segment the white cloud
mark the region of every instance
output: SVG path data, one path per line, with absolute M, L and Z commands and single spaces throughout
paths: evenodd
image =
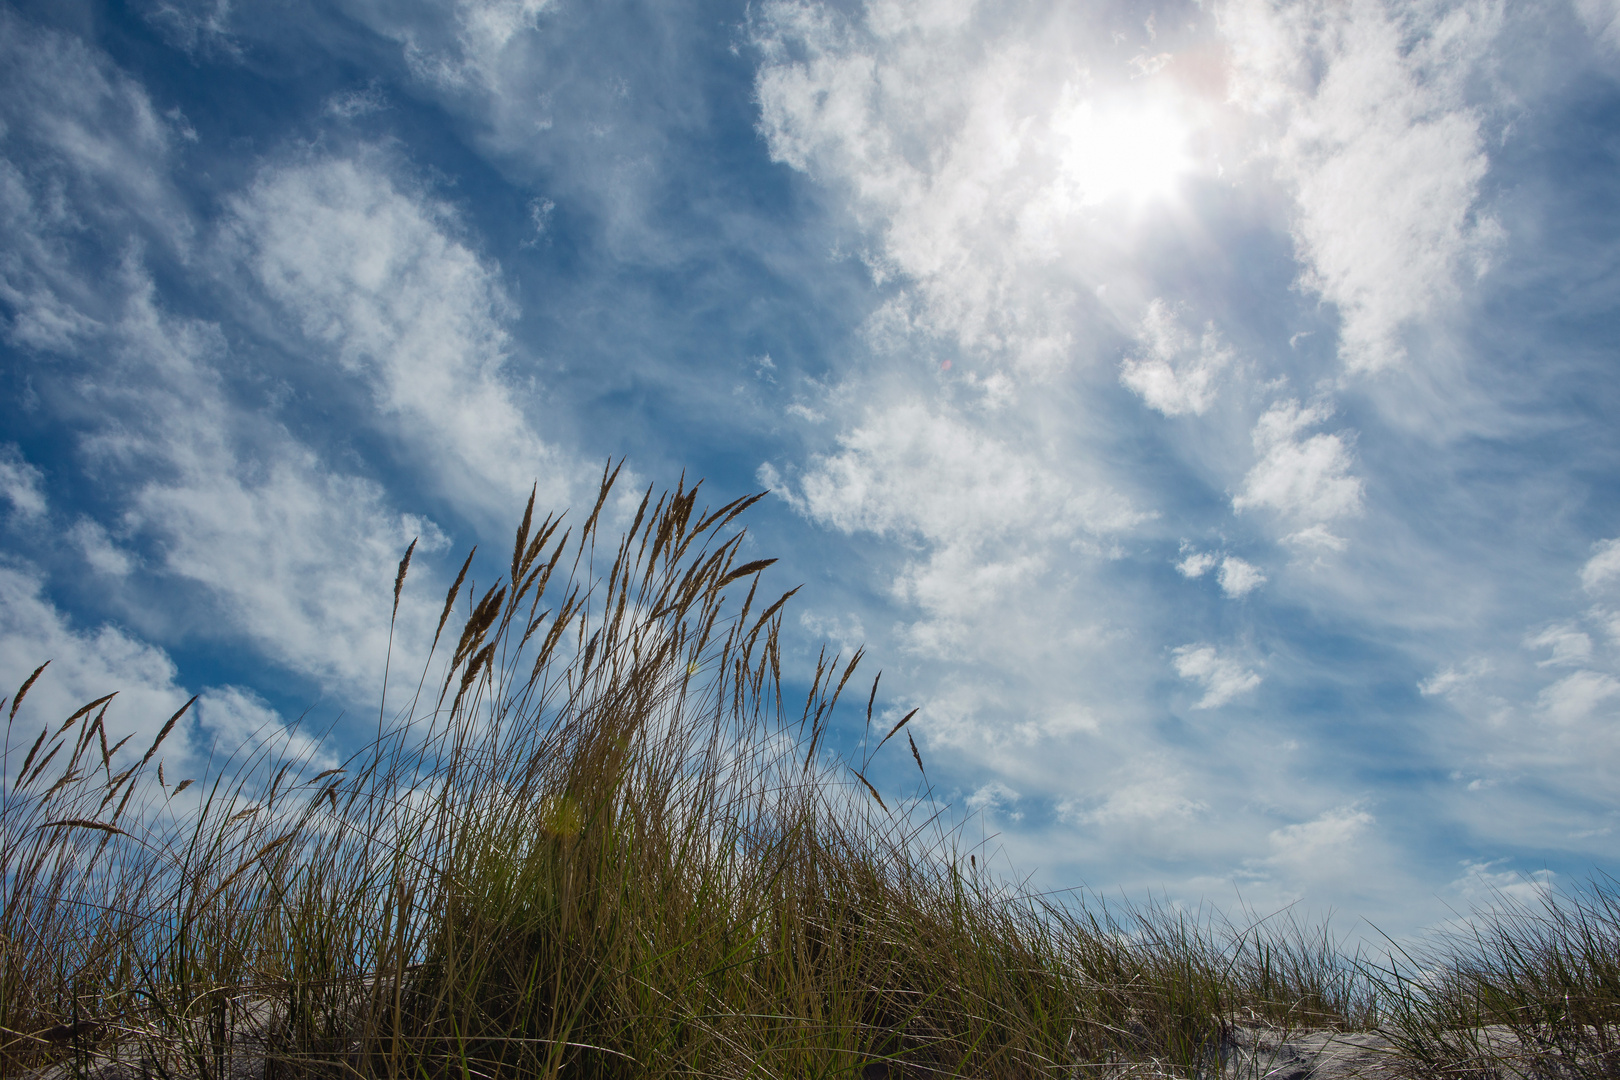
M 1222 560 L 1219 575 L 1219 585 L 1227 597 L 1240 598 L 1247 595 L 1266 581 L 1266 576 L 1255 566 L 1235 556 L 1227 556 Z
M 821 614 L 807 609 L 800 612 L 799 623 L 813 638 L 831 642 L 836 650 L 845 655 L 851 655 L 866 642 L 868 636 L 859 616 L 844 614 Z
M 541 502 L 565 506 L 580 472 L 577 465 L 535 435 L 502 373 L 512 344 L 504 325 L 514 312 L 494 269 L 454 237 L 454 216 L 448 208 L 402 190 L 376 157 L 360 156 L 267 170 L 233 205 L 231 256 L 244 260 L 261 287 L 294 317 L 310 344 L 330 351 L 339 364 L 364 382 L 399 449 L 436 480 L 439 493 L 474 512 L 505 514 L 539 478 Z
M 538 28 L 540 16 L 554 6 L 554 0 L 459 0 L 416 11 L 370 0 L 359 0 L 349 5 L 356 16 L 403 46 L 405 59 L 414 76 L 447 91 L 474 88 L 489 91 L 498 87 L 504 66 L 510 61 L 515 39 Z
M 1493 910 L 1503 910 L 1516 906 L 1533 910 L 1539 908 L 1541 902 L 1556 890 L 1556 873 L 1545 869 L 1525 873 L 1493 870 L 1503 859 L 1490 862 L 1464 861 L 1464 873 L 1449 886 L 1465 900 L 1469 911 L 1481 913 Z
M 156 571 L 204 587 L 215 610 L 207 617 L 257 644 L 269 657 L 363 699 L 374 694 L 386 646 L 393 571 L 417 524 L 390 510 L 385 495 L 374 482 L 333 471 L 278 424 L 239 413 L 225 394 L 213 365 L 221 348 L 215 327 L 172 317 L 155 305 L 149 281 L 139 281 L 106 345 L 120 360 L 104 370 L 91 398 L 112 415 L 142 415 L 145 423 L 112 425 L 87 437 L 83 446 L 94 462 L 144 475 L 126 494 L 121 530 L 149 539 L 155 551 Z M 415 642 L 427 613 L 402 607 L 401 640 Z
M 117 546 L 101 524 L 87 517 L 81 517 L 69 531 L 69 536 L 79 548 L 85 559 L 96 572 L 113 577 L 126 577 L 134 567 L 130 554 Z
M 267 656 L 360 700 L 374 696 L 385 647 L 393 568 L 411 535 L 374 482 L 337 473 L 253 402 L 244 409 L 221 371 L 230 354 L 220 327 L 167 312 L 140 253 L 154 235 L 187 259 L 196 229 L 169 185 L 169 133 L 140 88 L 84 45 L 14 26 L 1 10 L 0 48 L 18 52 L 17 64 L 0 66 L 16 93 L 0 97 L 9 146 L 22 145 L 33 157 L 6 206 L 0 278 L 18 313 L 10 329 L 13 341 L 69 356 L 85 376 L 73 388 L 88 420 L 78 426 L 77 448 L 118 515 L 117 535 L 151 555 L 143 571 L 163 577 L 171 603 L 158 620 L 198 619 L 211 633 L 254 641 Z M 132 559 L 111 542 L 105 523 L 84 518 L 68 534 L 94 568 L 119 580 L 134 571 Z M 111 266 L 78 257 L 78 237 L 91 226 L 122 257 Z M 378 346 L 397 346 L 405 363 L 429 351 L 407 333 L 376 336 Z M 465 455 L 429 429 L 421 433 L 457 473 Z M 359 239 L 328 218 L 313 223 L 333 245 Z M 399 244 L 432 249 L 401 212 Z M 357 242 L 352 259 L 385 269 L 393 264 Z M 449 415 L 483 392 L 473 389 L 446 393 Z M 418 612 L 403 608 L 402 641 L 413 641 Z M 444 335 L 451 345 L 475 345 L 463 328 L 453 325 Z M 275 235 L 295 245 L 298 220 L 291 219 Z M 436 313 L 420 285 L 414 299 L 431 318 Z M 496 411 L 485 437 L 500 437 L 503 417 Z M 443 286 L 454 299 L 458 282 L 448 273 Z M 306 233 L 302 240 L 319 253 L 321 240 Z M 125 593 L 113 592 L 106 602 L 115 610 Z M 382 285 L 410 286 L 409 274 Z
M 1548 627 L 1525 639 L 1525 647 L 1533 649 L 1549 649 L 1552 654 L 1546 659 L 1537 663 L 1539 667 L 1583 665 L 1591 658 L 1592 646 L 1590 636 L 1568 623 Z
M 992 782 L 978 788 L 967 797 L 965 804 L 970 811 L 977 813 L 1000 813 L 1014 822 L 1023 819 L 1023 813 L 1015 810 L 1008 810 L 1009 806 L 1017 803 L 1020 797 L 1018 792 L 1000 782 Z
M 872 411 L 860 425 L 840 437 L 838 451 L 812 459 L 794 494 L 768 466 L 760 470 L 759 481 L 778 491 L 812 520 L 847 533 L 864 532 L 924 546 L 922 555 L 908 559 L 893 579 L 894 596 L 920 609 L 925 619 L 910 629 L 910 646 L 934 654 L 963 642 L 971 620 L 1027 590 L 1042 575 L 1140 522 L 1144 517 L 1106 486 L 1086 483 L 1059 468 L 1056 461 L 1013 443 L 949 410 L 908 402 Z
M 1231 598 L 1240 598 L 1247 595 L 1268 580 L 1259 568 L 1238 557 L 1229 555 L 1224 556 L 1214 553 L 1199 553 L 1194 551 L 1186 554 L 1175 566 L 1181 575 L 1190 579 L 1197 579 L 1218 566 L 1217 580 L 1224 594 Z M 1188 552 L 1185 544 L 1182 552 Z
M 871 414 L 864 423 L 839 438 L 840 451 L 815 460 L 801 483 L 803 505 L 815 520 L 845 532 L 868 531 L 882 535 L 917 534 L 932 541 L 974 545 L 999 537 L 1038 535 L 1048 538 L 1119 532 L 1142 520 L 1121 497 L 1104 488 L 1082 488 L 1063 475 L 1054 461 L 1040 459 L 951 413 L 908 401 Z
M 1324 524 L 1318 523 L 1282 537 L 1282 542 L 1298 549 L 1334 552 L 1343 552 L 1348 546 L 1348 542 L 1334 533 Z
M 1460 667 L 1448 666 L 1441 669 L 1428 679 L 1419 683 L 1419 690 L 1424 696 L 1451 695 L 1469 687 L 1483 677 L 1491 672 L 1492 666 L 1487 659 L 1476 657 L 1469 660 Z
M 1620 577 L 1620 539 L 1610 539 L 1601 541 L 1594 545 L 1594 553 L 1584 565 L 1580 573 L 1582 585 L 1588 591 L 1595 592 L 1605 587 L 1611 582 Z
M 1198 578 L 1216 566 L 1219 561 L 1219 556 L 1213 553 L 1195 553 L 1188 555 L 1176 565 L 1177 570 L 1185 577 L 1192 579 Z
M 1097 191 L 1152 191 L 1171 198 L 1181 176 L 1213 167 L 1186 149 L 1199 136 L 1246 140 L 1228 148 L 1231 159 L 1270 155 L 1298 201 L 1291 223 L 1306 285 L 1337 306 L 1343 319 L 1340 355 L 1353 371 L 1399 362 L 1406 329 L 1440 314 L 1463 280 L 1481 273 L 1501 231 L 1475 204 L 1487 166 L 1478 112 L 1465 99 L 1466 76 L 1492 43 L 1502 18 L 1496 0 L 1468 0 L 1442 9 L 1388 8 L 1380 1 L 1229 0 L 1217 12 L 1233 60 L 1231 98 L 1260 119 L 1241 135 L 1200 81 L 1197 49 L 1145 66 L 1089 49 L 1104 28 L 1079 8 L 998 21 L 966 4 L 950 19 L 874 4 L 848 17 L 820 4 L 781 0 L 761 6 L 752 29 L 765 58 L 756 80 L 762 131 L 774 157 L 840 191 L 877 244 L 869 260 L 878 277 L 901 277 L 907 287 L 895 303 L 909 325 L 1027 374 L 1049 373 L 1075 362 L 1081 297 L 1113 277 L 1130 275 L 1131 205 L 1116 198 L 1100 213 Z M 1203 414 L 1232 355 L 1210 334 L 1192 350 L 1163 332 L 1170 305 L 1160 299 L 1143 329 L 1144 352 L 1121 365 L 1121 381 L 1166 415 Z
M 1350 370 L 1373 370 L 1404 361 L 1403 330 L 1432 316 L 1457 292 L 1458 280 L 1480 274 L 1502 230 L 1476 207 L 1480 184 L 1488 169 L 1478 111 L 1465 100 L 1468 75 L 1490 48 L 1502 23 L 1501 4 L 1488 0 L 1418 7 L 1387 5 L 1380 0 L 1290 0 L 1227 0 L 1216 11 L 1233 53 L 1233 97 L 1256 112 L 1276 118 L 1282 132 L 1274 147 L 1280 175 L 1293 186 L 1299 206 L 1293 233 L 1306 268 L 1301 281 L 1338 306 L 1342 320 L 1340 355 Z
M 1071 5 L 986 28 L 985 9 L 956 4 L 946 19 L 933 8 L 872 3 L 851 16 L 821 4 L 780 0 L 760 6 L 752 30 L 764 57 L 756 79 L 763 134 L 774 157 L 848 197 L 850 209 L 874 241 L 866 260 L 878 280 L 898 279 L 905 287 L 872 322 L 878 339 L 903 326 L 906 334 L 946 338 L 983 362 L 1038 379 L 1091 360 L 1078 330 L 1096 306 L 1095 289 L 1116 270 L 1128 274 L 1134 228 L 1173 193 L 1184 174 L 1201 167 L 1184 149 L 1212 105 L 1166 74 L 1133 81 L 1129 65 L 1118 55 L 1089 55 L 1099 39 L 1090 14 Z M 1218 347 L 1204 359 L 1162 364 L 1152 356 L 1128 375 L 1154 406 L 1196 412 L 1207 406 Z
M 1552 723 L 1561 727 L 1574 727 L 1592 719 L 1594 713 L 1620 695 L 1620 681 L 1609 674 L 1587 670 L 1572 672 L 1538 694 L 1537 705 L 1540 715 Z M 1613 723 L 1613 717 L 1605 717 L 1606 725 Z
M 1161 299 L 1153 299 L 1144 318 L 1138 342 L 1143 355 L 1128 357 L 1121 364 L 1120 377 L 1121 383 L 1142 397 L 1146 404 L 1167 416 L 1202 415 L 1216 399 L 1216 379 L 1232 362 L 1235 353 L 1221 341 L 1212 323 L 1196 336 L 1183 325 L 1169 305 Z
M 1620 51 L 1620 0 L 1576 0 L 1575 7 L 1582 21 L 1593 38 L 1612 51 Z
M 1294 519 L 1318 523 L 1360 513 L 1364 483 L 1350 472 L 1354 460 L 1344 435 L 1320 433 L 1300 439 L 1302 430 L 1325 421 L 1332 412 L 1323 404 L 1302 408 L 1297 401 L 1289 400 L 1273 405 L 1257 422 L 1252 439 L 1262 458 L 1245 477 L 1243 490 L 1231 501 L 1235 511 L 1260 507 L 1269 508 Z
M 26 25 L 8 9 L 0 9 L 0 299 L 12 309 L 3 331 L 10 343 L 31 349 L 69 352 L 96 333 L 107 303 L 102 290 L 76 272 L 75 251 L 89 239 L 133 244 L 153 239 L 182 251 L 190 244 L 192 224 L 164 178 L 175 138 L 170 124 L 158 114 L 145 90 L 79 40 Z
M 137 0 L 136 9 L 180 48 L 190 51 L 202 46 L 223 46 L 229 50 L 233 49 L 229 34 L 233 0 Z
M 179 683 L 175 665 L 164 651 L 108 623 L 92 629 L 76 629 L 43 593 L 43 583 L 36 575 L 18 566 L 0 565 L 0 695 L 8 698 L 39 663 L 51 662 L 28 693 L 18 713 L 12 739 L 32 738 L 39 725 L 55 726 L 86 702 L 116 691 L 105 720 L 109 743 L 131 735 L 135 754 L 144 753 L 163 725 L 191 694 Z M 229 753 L 247 733 L 263 737 L 286 736 L 285 722 L 259 699 L 238 687 L 205 687 L 191 719 L 166 740 L 160 753 L 171 764 L 171 783 L 186 769 L 201 770 L 206 764 L 216 737 Z
M 827 419 L 823 413 L 799 402 L 794 402 L 787 406 L 785 410 L 786 414 L 809 423 L 821 423 Z
M 2 444 L 0 448 L 0 493 L 12 504 L 13 511 L 25 518 L 39 518 L 46 512 L 46 499 L 42 490 L 43 474 L 38 468 L 27 462 L 15 444 Z
M 344 120 L 351 120 L 381 111 L 388 107 L 387 98 L 378 85 L 373 83 L 364 88 L 343 91 L 332 94 L 326 101 L 325 111 L 328 115 Z
M 1058 818 L 1086 826 L 1173 826 L 1186 824 L 1208 813 L 1208 803 L 1189 795 L 1187 789 L 1197 779 L 1179 770 L 1161 753 L 1151 753 L 1118 770 L 1109 778 L 1106 794 L 1099 798 L 1084 800 L 1073 798 L 1062 800 L 1057 807 Z
M 1213 646 L 1189 644 L 1174 649 L 1174 668 L 1181 678 L 1201 684 L 1205 691 L 1204 696 L 1193 707 L 1198 709 L 1217 708 L 1258 687 L 1263 680 L 1260 675 L 1247 668 L 1238 660 L 1221 656 Z
M 1355 857 L 1363 839 L 1376 822 L 1372 814 L 1353 806 L 1343 806 L 1326 811 L 1313 819 L 1274 830 L 1269 837 L 1271 852 L 1267 864 L 1285 869 L 1295 876 L 1317 880 L 1363 872 Z

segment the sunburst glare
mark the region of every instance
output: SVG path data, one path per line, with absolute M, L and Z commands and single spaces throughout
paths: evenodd
M 1081 204 L 1094 205 L 1122 200 L 1134 204 L 1171 197 L 1183 176 L 1195 166 L 1189 149 L 1190 127 L 1182 110 L 1169 100 L 1159 98 L 1137 101 L 1084 99 L 1060 106 L 1053 118 L 1053 130 L 1059 137 L 1061 167 Z

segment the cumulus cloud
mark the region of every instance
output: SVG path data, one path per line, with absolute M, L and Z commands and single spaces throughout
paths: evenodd
M 1207 552 L 1190 551 L 1184 542 L 1182 559 L 1174 564 L 1181 575 L 1190 579 L 1197 579 L 1218 566 L 1217 580 L 1223 593 L 1230 598 L 1242 598 L 1267 581 L 1266 576 L 1258 567 L 1236 556 Z
M 1186 555 L 1180 562 L 1175 564 L 1179 573 L 1190 579 L 1197 579 L 1216 566 L 1220 560 L 1218 554 L 1194 552 Z
M 1249 594 L 1265 582 L 1267 578 L 1257 567 L 1235 556 L 1227 556 L 1222 560 L 1218 578 L 1220 587 L 1225 595 L 1232 598 L 1240 598 Z
M 981 813 L 996 813 L 1016 822 L 1024 817 L 1023 813 L 1009 808 L 1017 803 L 1020 797 L 1017 791 L 1000 782 L 992 782 L 982 786 L 971 793 L 964 802 L 970 811 Z
M 1459 282 L 1482 273 L 1502 229 L 1476 206 L 1488 166 L 1479 112 L 1465 97 L 1468 74 L 1484 57 L 1501 27 L 1502 5 L 1488 0 L 1420 7 L 1387 5 L 1378 0 L 1289 0 L 1226 0 L 1216 10 L 1233 55 L 1233 98 L 1281 126 L 1273 149 L 1281 176 L 1293 186 L 1298 206 L 1293 235 L 1306 269 L 1301 282 L 1338 306 L 1342 321 L 1339 355 L 1350 370 L 1375 370 L 1405 360 L 1404 330 L 1432 316 L 1457 293 Z
M 1468 909 L 1474 913 L 1516 907 L 1533 910 L 1555 890 L 1557 874 L 1551 870 L 1541 869 L 1526 874 L 1509 870 L 1494 870 L 1503 860 L 1481 862 L 1469 860 L 1463 863 L 1464 873 L 1451 883 L 1450 888 L 1467 901 Z
M 1216 379 L 1232 362 L 1234 354 L 1221 340 L 1212 322 L 1199 335 L 1190 332 L 1163 299 L 1156 298 L 1150 304 L 1142 325 L 1139 339 L 1140 355 L 1127 357 L 1121 364 L 1120 379 L 1123 385 L 1140 395 L 1148 406 L 1168 416 L 1202 415 L 1216 398 Z
M 1214 646 L 1190 644 L 1176 648 L 1173 653 L 1175 670 L 1182 678 L 1199 684 L 1204 688 L 1205 694 L 1193 707 L 1199 709 L 1217 708 L 1258 687 L 1263 677 L 1244 666 L 1242 662 L 1219 653 Z
M 1242 491 L 1231 501 L 1235 511 L 1266 507 L 1292 519 L 1317 524 L 1360 513 L 1362 504 L 1363 480 L 1351 474 L 1353 458 L 1345 435 L 1320 433 L 1301 438 L 1302 432 L 1329 419 L 1331 411 L 1325 404 L 1302 407 L 1293 399 L 1273 405 L 1260 418 L 1253 432 L 1253 442 L 1262 459 L 1246 475 Z

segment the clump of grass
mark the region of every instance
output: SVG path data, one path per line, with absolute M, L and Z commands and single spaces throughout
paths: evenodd
M 1361 1028 L 1380 1018 L 1376 988 L 1326 934 L 1282 919 L 1235 926 L 1211 915 L 1025 896 L 966 857 L 919 770 L 916 791 L 891 807 L 857 766 L 829 756 L 824 735 L 863 657 L 820 657 L 803 704 L 784 700 L 779 627 L 789 598 L 759 591 L 768 560 L 745 559 L 739 519 L 759 496 L 700 510 L 697 487 L 644 495 L 630 528 L 609 548 L 598 533 L 614 470 L 579 528 L 526 508 L 504 577 L 458 607 L 471 556 L 445 598 L 432 653 L 407 705 L 380 713 L 376 740 L 339 766 L 322 768 L 319 742 L 258 741 L 194 787 L 162 775 L 161 746 L 181 715 L 147 748 L 105 746 L 103 698 L 30 739 L 8 735 L 0 827 L 0 1073 L 121 1058 L 149 1076 L 544 1077 L 1066 1077 L 1129 1064 L 1184 1077 L 1219 1075 L 1233 1024 Z M 395 581 L 395 604 L 407 583 L 409 550 Z
M 1497 891 L 1487 912 L 1462 921 L 1425 951 L 1414 954 L 1397 951 L 1396 962 L 1378 974 L 1387 996 L 1385 1028 L 1404 1057 L 1430 1076 L 1584 1078 L 1620 1078 L 1620 890 L 1612 877 L 1599 876 L 1572 892 L 1543 891 L 1531 902 Z

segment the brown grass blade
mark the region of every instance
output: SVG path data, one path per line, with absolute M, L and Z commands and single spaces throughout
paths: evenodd
M 13 719 L 24 698 L 33 685 L 51 661 L 48 660 L 37 667 L 26 679 L 13 696 L 8 716 L 8 724 Z
M 78 828 L 91 830 L 133 838 L 128 832 L 111 824 L 93 820 L 72 818 L 47 822 L 42 824 L 39 828 Z
M 776 558 L 751 561 L 729 572 L 718 581 L 714 587 L 717 591 L 737 580 L 748 575 L 757 573 L 777 562 Z
M 468 553 L 464 563 L 447 594 L 445 602 L 436 630 L 433 641 L 434 648 L 451 613 L 455 601 L 477 549 L 477 544 Z
M 150 760 L 181 718 L 198 699 L 198 695 L 194 695 L 166 722 L 151 746 L 142 758 L 138 768 L 143 768 Z
M 240 864 L 204 899 L 198 908 L 205 910 L 245 872 L 258 863 L 267 855 L 295 838 L 297 833 L 289 832 L 267 843 L 251 856 Z
M 898 722 L 891 729 L 874 749 L 874 753 L 879 749 L 891 738 L 903 728 L 916 716 L 920 709 L 915 708 L 909 712 Z
M 49 735 L 49 728 L 45 727 L 31 748 L 19 772 L 19 778 L 27 775 L 30 766 L 43 743 Z
M 399 564 L 393 589 L 393 604 L 391 620 L 396 617 L 403 586 L 414 551 L 419 539 L 417 536 L 412 540 Z
M 857 778 L 866 788 L 883 810 L 887 813 L 888 811 L 886 804 L 874 786 L 868 781 L 866 777 L 856 770 L 854 774 Z

